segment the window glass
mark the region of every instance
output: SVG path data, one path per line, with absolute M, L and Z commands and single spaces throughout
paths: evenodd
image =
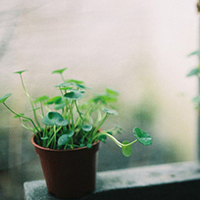
M 28 1 L 13 0 L 1 2 L 0 11 L 0 82 L 1 86 L 0 97 L 9 92 L 14 93 L 7 102 L 16 112 L 25 113 L 30 107 L 21 86 L 19 76 L 12 72 L 25 69 L 24 78 L 29 93 L 35 98 L 45 94 L 51 96 L 55 95 L 53 86 L 62 82 L 59 76 L 50 74 L 53 70 L 68 67 L 68 69 L 64 74 L 65 78 L 84 80 L 87 85 L 92 88 L 88 93 L 101 93 L 108 87 L 118 91 L 120 95 L 116 106 L 120 116 L 110 117 L 110 121 L 104 125 L 104 129 L 116 124 L 123 128 L 123 134 L 118 136 L 119 141 L 126 139 L 130 140 L 134 139 L 132 132 L 133 127 L 138 126 L 147 131 L 153 138 L 153 146 L 145 147 L 137 143 L 133 147 L 133 155 L 129 158 L 124 158 L 119 148 L 108 139 L 107 144 L 102 144 L 99 153 L 98 170 L 100 171 L 174 162 L 190 161 L 196 159 L 196 145 L 197 123 L 195 106 L 191 100 L 197 93 L 197 78 L 186 78 L 187 73 L 197 65 L 198 61 L 196 57 L 187 58 L 188 54 L 198 49 L 198 17 L 195 0 L 180 0 L 172 1 L 156 0 L 152 1 L 120 0 L 104 0 L 100 1 L 86 0 L 81 1 L 77 0 L 43 1 L 36 0 Z M 0 186 L 0 193 L 8 198 L 20 200 L 23 189 L 21 184 L 25 181 L 43 178 L 38 158 L 30 142 L 31 134 L 22 128 L 17 120 L 0 104 L 0 130 L 0 171 L 1 175 Z

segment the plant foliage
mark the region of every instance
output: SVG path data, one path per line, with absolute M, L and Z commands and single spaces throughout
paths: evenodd
M 71 149 L 83 147 L 91 148 L 93 143 L 100 141 L 105 142 L 109 138 L 115 142 L 121 149 L 124 156 L 128 157 L 132 154 L 132 149 L 131 145 L 137 141 L 146 146 L 152 144 L 152 139 L 147 133 L 139 128 L 134 128 L 133 133 L 136 139 L 131 142 L 125 141 L 121 143 L 116 139 L 115 134 L 117 133 L 121 133 L 121 128 L 117 126 L 107 130 L 100 130 L 105 121 L 112 115 L 118 115 L 117 111 L 113 109 L 114 105 L 113 105 L 117 100 L 119 93 L 109 88 L 106 88 L 105 94 L 99 94 L 84 102 L 82 100 L 88 87 L 86 87 L 83 81 L 71 79 L 65 79 L 63 75 L 64 71 L 68 68 L 63 68 L 52 72 L 52 74 L 59 74 L 61 77 L 63 82 L 55 86 L 56 89 L 60 94 L 50 98 L 45 95 L 32 99 L 27 91 L 24 83 L 22 74 L 26 71 L 25 70 L 14 72 L 20 76 L 23 89 L 29 100 L 31 105 L 31 109 L 33 113 L 33 118 L 26 117 L 25 114 L 19 114 L 12 110 L 6 103 L 7 98 L 11 96 L 11 93 L 6 94 L 0 98 L 0 102 L 5 106 L 13 113 L 15 118 L 18 118 L 22 126 L 35 134 L 36 138 L 36 143 L 44 147 L 55 149 Z

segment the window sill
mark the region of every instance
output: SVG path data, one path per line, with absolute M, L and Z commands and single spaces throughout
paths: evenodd
M 102 172 L 97 172 L 97 180 L 96 191 L 93 193 L 81 199 L 88 200 L 94 200 L 105 199 L 103 200 L 121 199 L 125 200 L 130 199 L 147 199 L 163 199 L 161 200 L 170 199 L 200 199 L 200 163 L 196 162 L 188 162 L 182 163 L 168 164 L 135 168 Z M 45 182 L 44 180 L 36 180 L 38 181 L 24 182 L 25 200 L 36 200 L 40 199 L 51 200 L 57 200 L 57 198 L 53 197 L 47 193 Z

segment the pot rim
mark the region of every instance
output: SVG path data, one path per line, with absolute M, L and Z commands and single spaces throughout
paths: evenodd
M 37 136 L 33 135 L 31 138 L 31 142 L 33 145 L 34 146 L 39 149 L 42 150 L 46 151 L 59 152 L 71 152 L 78 151 L 86 149 L 88 149 L 86 146 L 78 148 L 72 149 L 61 150 L 48 148 L 47 147 L 43 147 L 35 143 L 35 137 Z M 99 139 L 97 142 L 93 143 L 92 142 L 92 147 L 99 144 L 100 143 Z

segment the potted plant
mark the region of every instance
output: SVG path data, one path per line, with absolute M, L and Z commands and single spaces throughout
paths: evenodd
M 45 95 L 32 100 L 25 86 L 22 74 L 26 71 L 25 70 L 16 72 L 20 76 L 23 89 L 30 102 L 31 107 L 33 114 L 33 118 L 27 117 L 25 114 L 17 113 L 7 105 L 6 100 L 13 94 L 9 93 L 0 98 L 0 102 L 12 112 L 15 118 L 18 118 L 22 126 L 33 133 L 31 141 L 40 157 L 42 167 L 47 186 L 48 192 L 62 198 L 71 198 L 80 197 L 95 190 L 96 158 L 96 152 L 98 151 L 100 142 L 105 142 L 109 137 L 114 143 L 120 147 L 124 156 L 128 157 L 132 154 L 132 149 L 131 145 L 138 141 L 145 146 L 152 144 L 152 139 L 149 134 L 137 127 L 133 129 L 133 133 L 136 139 L 131 142 L 126 140 L 122 143 L 117 140 L 115 134 L 121 132 L 121 128 L 118 126 L 113 127 L 108 130 L 102 130 L 101 127 L 110 115 L 117 115 L 117 111 L 113 109 L 113 103 L 117 101 L 118 93 L 115 91 L 107 88 L 105 94 L 95 95 L 87 101 L 82 101 L 87 89 L 83 81 L 63 78 L 63 73 L 67 68 L 52 71 L 53 74 L 60 74 L 62 79 L 62 83 L 54 87 L 61 93 L 51 98 Z

